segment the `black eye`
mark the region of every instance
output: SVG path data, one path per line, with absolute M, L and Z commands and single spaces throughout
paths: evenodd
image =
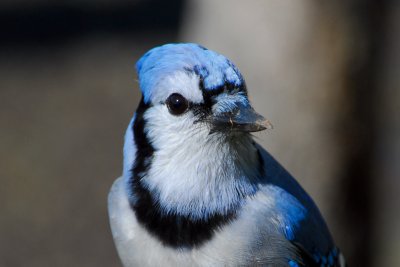
M 182 114 L 188 109 L 189 105 L 188 101 L 181 95 L 177 93 L 173 93 L 167 98 L 166 103 L 168 107 L 170 113 L 174 115 L 180 115 Z

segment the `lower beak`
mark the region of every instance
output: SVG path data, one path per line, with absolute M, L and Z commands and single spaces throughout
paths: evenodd
M 252 132 L 256 132 L 261 131 L 267 129 L 272 129 L 272 124 L 266 119 L 261 115 L 256 112 L 250 105 L 237 104 L 235 108 L 231 111 L 213 115 L 212 120 L 212 128 L 210 133 L 221 131 L 231 131 Z

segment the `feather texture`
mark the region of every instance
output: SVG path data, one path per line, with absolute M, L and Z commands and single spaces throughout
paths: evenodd
M 112 231 L 116 246 L 124 266 L 338 266 L 344 266 L 344 259 L 335 246 L 324 220 L 313 201 L 289 173 L 266 151 L 253 141 L 248 129 L 257 129 L 253 127 L 234 128 L 232 118 L 241 123 L 252 123 L 252 119 L 261 116 L 245 117 L 253 111 L 247 96 L 247 90 L 240 72 L 227 58 L 196 44 L 171 44 L 152 49 L 141 58 L 136 65 L 143 97 L 125 135 L 123 177 L 115 181 L 109 195 L 109 212 Z M 188 109 L 181 114 L 169 113 L 167 98 L 172 94 L 180 94 L 188 103 Z M 211 130 L 215 118 L 222 115 L 228 120 L 220 122 L 217 130 Z

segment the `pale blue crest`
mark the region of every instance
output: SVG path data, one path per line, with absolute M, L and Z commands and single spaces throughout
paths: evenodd
M 177 71 L 182 71 L 193 72 L 202 79 L 205 90 L 213 90 L 227 83 L 236 87 L 241 87 L 244 83 L 243 78 L 236 66 L 227 58 L 213 51 L 207 49 L 197 44 L 189 43 L 180 43 L 176 44 L 168 44 L 154 48 L 149 51 L 140 58 L 136 65 L 141 90 L 143 94 L 145 103 L 148 103 L 158 82 L 166 76 L 172 74 Z

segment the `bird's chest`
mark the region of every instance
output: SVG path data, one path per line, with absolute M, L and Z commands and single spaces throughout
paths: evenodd
M 159 234 L 149 231 L 149 227 L 140 222 L 137 215 L 130 205 L 122 178 L 115 182 L 109 196 L 109 206 L 110 222 L 115 242 L 121 259 L 125 267 L 136 266 L 246 266 L 260 264 L 267 266 L 271 263 L 281 263 L 283 267 L 288 265 L 288 260 L 295 257 L 289 240 L 294 231 L 294 219 L 298 219 L 302 209 L 295 209 L 293 204 L 291 209 L 293 214 L 278 212 L 277 199 L 272 197 L 273 192 L 272 188 L 267 194 L 261 191 L 246 200 L 235 217 L 225 223 L 213 228 L 210 236 L 193 246 L 188 245 L 182 246 L 170 244 L 161 238 Z M 157 226 L 166 231 L 171 230 L 161 224 Z M 196 226 L 191 232 L 195 233 Z M 179 237 L 179 228 L 176 232 Z M 175 233 L 171 231 L 170 235 Z
M 157 236 L 149 232 L 138 220 L 128 201 L 122 184 L 122 180 L 117 180 L 112 189 L 109 196 L 109 204 L 110 222 L 117 249 L 124 266 L 128 267 L 131 266 L 233 266 L 242 265 L 251 261 L 253 245 L 257 243 L 257 237 L 259 238 L 255 225 L 255 221 L 251 220 L 238 218 L 213 231 L 212 236 L 198 246 L 194 246 L 190 248 L 183 248 L 164 245 Z
M 136 216 L 131 212 L 123 216 L 124 220 L 119 220 L 111 221 L 114 236 L 119 254 L 123 262 L 124 266 L 221 266 L 237 266 L 240 262 L 244 263 L 249 261 L 248 257 L 251 242 L 251 237 L 249 234 L 253 235 L 249 228 L 243 229 L 239 221 L 227 225 L 213 233 L 211 238 L 200 245 L 188 248 L 176 247 L 163 244 L 158 237 L 151 233 L 137 221 Z

